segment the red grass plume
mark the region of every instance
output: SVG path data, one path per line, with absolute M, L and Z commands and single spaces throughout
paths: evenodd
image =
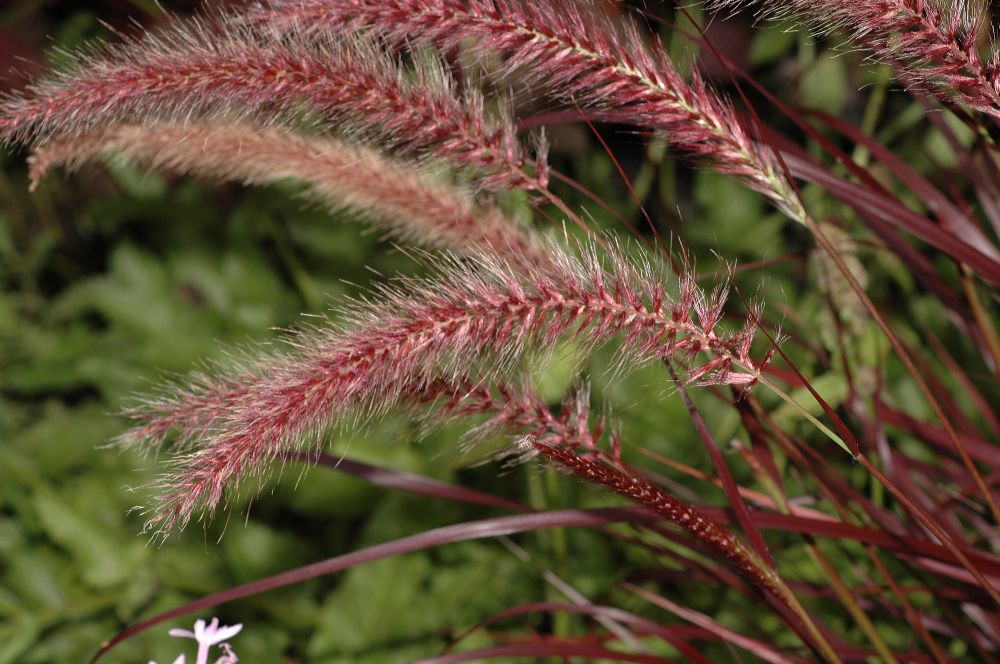
M 293 121 L 304 113 L 320 123 L 335 123 L 339 130 L 369 137 L 398 151 L 437 158 L 481 174 L 486 185 L 536 187 L 544 185 L 545 168 L 530 169 L 507 112 L 487 113 L 482 96 L 472 89 L 460 94 L 442 64 L 431 59 L 405 71 L 376 45 L 353 36 L 307 36 L 293 32 L 270 42 L 223 19 L 221 30 L 196 22 L 177 23 L 160 32 L 92 55 L 79 56 L 75 65 L 34 85 L 0 105 L 0 140 L 24 143 L 123 124 L 143 124 L 153 120 L 185 121 L 192 117 L 231 119 L 267 117 L 268 122 Z
M 763 15 L 778 18 L 801 18 L 823 31 L 843 30 L 851 41 L 870 50 L 877 59 L 893 66 L 904 81 L 947 102 L 955 102 L 1000 119 L 1000 57 L 995 52 L 985 61 L 977 51 L 977 40 L 983 17 L 975 18 L 975 11 L 967 0 L 875 0 L 860 2 L 840 0 L 714 0 L 709 4 L 719 7 L 759 6 Z
M 663 132 L 679 149 L 706 160 L 715 170 L 738 177 L 747 185 L 760 192 L 792 218 L 802 223 L 806 213 L 770 149 L 757 141 L 749 124 L 695 74 L 689 82 L 678 72 L 660 44 L 646 37 L 628 17 L 610 17 L 603 2 L 580 0 L 271 0 L 248 10 L 247 20 L 259 30 L 280 34 L 305 30 L 315 34 L 336 34 L 365 28 L 395 43 L 428 42 L 445 51 L 471 40 L 480 48 L 505 55 L 507 68 L 539 83 L 544 90 L 582 107 L 601 111 L 617 121 Z
M 185 440 L 199 439 L 198 450 L 184 459 L 165 483 L 163 499 L 150 525 L 166 528 L 185 523 L 199 506 L 213 508 L 241 477 L 266 470 L 267 464 L 292 448 L 317 441 L 322 433 L 335 423 L 375 417 L 392 408 L 411 403 L 426 387 L 442 379 L 452 384 L 471 373 L 488 381 L 516 373 L 525 354 L 546 350 L 561 340 L 574 337 L 584 348 L 622 337 L 622 357 L 640 361 L 668 357 L 691 358 L 704 351 L 710 358 L 690 371 L 690 378 L 716 384 L 748 385 L 760 378 L 760 367 L 749 355 L 757 318 L 731 336 L 716 329 L 726 297 L 723 290 L 704 296 L 689 277 L 682 279 L 676 297 L 668 297 L 664 281 L 650 267 L 629 263 L 615 254 L 604 265 L 593 253 L 580 260 L 552 248 L 553 263 L 514 271 L 499 258 L 449 265 L 433 280 L 405 280 L 401 288 L 384 288 L 373 302 L 360 303 L 345 314 L 350 321 L 336 328 L 307 330 L 292 338 L 287 354 L 262 356 L 216 380 L 199 377 L 185 389 L 167 388 L 165 398 L 153 399 L 131 412 L 138 426 L 122 439 L 127 443 L 156 440 L 176 426 Z
M 232 123 L 193 121 L 183 123 L 167 121 L 97 129 L 55 138 L 44 143 L 30 159 L 33 187 L 50 169 L 60 165 L 75 169 L 92 160 L 111 155 L 156 168 L 255 185 L 269 184 L 289 179 L 308 185 L 307 196 L 333 209 L 346 209 L 405 241 L 467 253 L 483 252 L 506 257 L 511 262 L 546 261 L 540 239 L 531 234 L 529 227 L 502 215 L 495 207 L 483 206 L 433 168 L 389 158 L 372 148 L 356 142 L 299 133 L 246 121 Z

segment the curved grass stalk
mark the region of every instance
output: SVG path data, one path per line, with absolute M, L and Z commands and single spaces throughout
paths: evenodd
M 614 255 L 605 266 L 592 253 L 580 260 L 552 249 L 553 265 L 515 271 L 499 260 L 485 260 L 472 270 L 468 264 L 449 266 L 437 280 L 406 281 L 401 289 L 383 289 L 373 302 L 360 303 L 349 312 L 350 321 L 338 328 L 308 330 L 291 339 L 289 353 L 258 358 L 216 382 L 199 377 L 188 388 L 165 390 L 166 398 L 152 399 L 131 414 L 140 421 L 135 433 L 125 436 L 128 443 L 178 424 L 193 423 L 197 431 L 181 434 L 203 438 L 198 449 L 183 459 L 164 484 L 164 498 L 151 524 L 161 526 L 183 525 L 199 505 L 212 509 L 241 477 L 263 471 L 267 463 L 289 449 L 315 442 L 321 433 L 338 422 L 376 417 L 391 408 L 411 402 L 436 381 L 468 375 L 471 367 L 480 367 L 486 381 L 512 374 L 528 352 L 546 350 L 562 339 L 573 338 L 585 349 L 621 336 L 623 360 L 638 361 L 709 354 L 710 359 L 689 371 L 689 378 L 703 383 L 745 385 L 759 381 L 761 366 L 749 356 L 757 317 L 733 336 L 716 331 L 726 293 L 702 294 L 689 277 L 681 280 L 678 295 L 669 297 L 663 281 L 647 266 L 631 264 Z
M 38 148 L 30 160 L 33 187 L 51 169 L 60 165 L 75 169 L 108 154 L 156 168 L 255 185 L 270 184 L 289 179 L 308 185 L 307 196 L 335 210 L 344 208 L 405 241 L 466 253 L 486 253 L 508 259 L 511 263 L 546 261 L 541 239 L 532 235 L 529 228 L 503 216 L 495 207 L 480 207 L 467 192 L 448 182 L 431 168 L 391 159 L 360 143 L 304 134 L 251 122 L 224 123 L 209 121 L 167 122 L 114 126 L 51 139 Z
M 658 45 L 650 47 L 631 20 L 612 22 L 604 9 L 591 0 L 550 0 L 541 4 L 527 0 L 273 0 L 248 11 L 246 20 L 259 29 L 283 34 L 304 30 L 322 34 L 366 28 L 394 42 L 427 41 L 445 50 L 472 39 L 482 48 L 505 54 L 507 70 L 515 70 L 540 84 L 547 91 L 572 100 L 579 106 L 613 111 L 619 121 L 663 131 L 671 143 L 688 153 L 706 160 L 714 170 L 738 177 L 751 188 L 765 195 L 791 218 L 802 223 L 805 212 L 769 148 L 761 146 L 730 105 L 707 86 L 697 75 L 688 83 Z
M 794 594 L 781 577 L 729 531 L 700 514 L 697 509 L 672 496 L 648 480 L 634 474 L 627 474 L 599 460 L 589 459 L 546 443 L 530 439 L 524 444 L 546 459 L 590 482 L 598 484 L 651 509 L 690 534 L 699 542 L 725 558 L 763 590 L 770 592 L 799 618 L 818 649 L 829 662 L 839 664 L 842 660 Z
M 976 48 L 981 23 L 987 19 L 982 9 L 974 10 L 969 0 L 874 0 L 863 2 L 843 0 L 713 0 L 708 4 L 715 8 L 757 5 L 761 15 L 770 18 L 797 18 L 807 22 L 821 32 L 844 31 L 850 41 L 870 51 L 877 60 L 891 64 L 905 82 L 946 102 L 953 102 L 1000 119 L 1000 56 L 994 52 L 988 60 L 982 60 Z
M 321 122 L 334 122 L 345 132 L 360 134 L 401 152 L 432 157 L 480 173 L 483 186 L 536 188 L 545 184 L 544 153 L 537 156 L 539 167 L 531 173 L 507 113 L 488 114 L 482 96 L 473 89 L 460 94 L 443 64 L 430 59 L 405 70 L 374 43 L 356 36 L 311 37 L 291 32 L 279 42 L 266 42 L 224 20 L 222 32 L 195 21 L 174 24 L 161 32 L 94 54 L 78 56 L 76 64 L 33 85 L 0 104 L 0 139 L 12 143 L 36 143 L 54 136 L 76 135 L 121 124 L 142 124 L 159 120 L 186 122 L 192 117 L 224 119 L 267 118 L 267 122 L 290 122 L 305 115 Z

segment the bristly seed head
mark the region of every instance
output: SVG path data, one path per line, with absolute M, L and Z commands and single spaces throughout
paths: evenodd
M 780 19 L 795 18 L 803 20 L 823 32 L 843 31 L 850 41 L 870 51 L 876 59 L 894 67 L 903 82 L 947 102 L 955 102 L 1000 119 L 1000 54 L 995 52 L 984 62 L 977 50 L 978 20 L 974 18 L 979 10 L 966 0 L 869 0 L 861 2 L 844 0 L 710 0 L 710 8 L 737 8 L 747 5 L 759 6 L 761 15 Z
M 341 133 L 358 134 L 399 151 L 442 160 L 480 174 L 483 186 L 538 188 L 544 186 L 545 167 L 531 173 L 508 112 L 487 113 L 482 96 L 471 88 L 460 94 L 443 64 L 426 57 L 406 70 L 375 43 L 356 34 L 308 36 L 296 30 L 269 42 L 225 17 L 217 28 L 196 21 L 178 22 L 160 32 L 93 55 L 80 55 L 76 66 L 53 75 L 0 104 L 0 139 L 12 143 L 38 142 L 54 136 L 75 135 L 119 124 L 143 124 L 153 120 L 184 122 L 191 118 L 231 120 L 250 118 L 281 124 L 299 121 L 303 113 L 321 123 L 333 123 Z M 536 160 L 544 165 L 543 153 Z
M 361 143 L 323 137 L 247 121 L 231 122 L 190 120 L 186 122 L 155 121 L 137 125 L 121 125 L 57 137 L 42 144 L 29 160 L 33 185 L 38 183 L 47 171 L 61 164 L 75 169 L 106 154 L 159 168 L 248 184 L 270 184 L 289 178 L 309 185 L 308 196 L 334 209 L 347 209 L 405 241 L 466 253 L 484 252 L 504 256 L 511 262 L 546 262 L 541 240 L 525 225 L 504 216 L 495 206 L 478 205 L 471 195 L 430 167 L 390 158 Z
M 471 40 L 479 49 L 503 54 L 506 70 L 575 105 L 605 113 L 613 120 L 658 131 L 683 151 L 706 160 L 717 171 L 740 178 L 747 186 L 763 194 L 791 218 L 804 224 L 805 210 L 769 147 L 756 140 L 752 126 L 695 73 L 689 82 L 682 77 L 657 41 L 642 34 L 635 22 L 621 15 L 612 20 L 602 0 L 337 0 L 269 0 L 249 9 L 244 20 L 265 34 L 279 35 L 303 30 L 316 34 L 331 34 L 346 30 L 369 30 L 391 43 L 430 43 L 445 52 Z
M 648 265 L 633 264 L 615 252 L 603 261 L 591 250 L 578 259 L 552 246 L 550 264 L 513 270 L 499 257 L 443 264 L 439 277 L 423 280 L 404 280 L 399 288 L 382 288 L 373 302 L 359 303 L 344 313 L 347 321 L 336 328 L 306 330 L 292 338 L 289 353 L 266 355 L 220 379 L 218 389 L 201 379 L 172 398 L 150 401 L 132 414 L 138 419 L 137 433 L 126 438 L 133 442 L 146 432 L 178 426 L 186 439 L 201 439 L 196 451 L 180 459 L 174 472 L 164 481 L 165 495 L 151 526 L 183 525 L 199 505 L 212 509 L 242 476 L 264 472 L 270 462 L 292 447 L 317 443 L 320 434 L 338 421 L 374 418 L 394 407 L 411 405 L 416 396 L 441 379 L 457 384 L 471 373 L 490 381 L 514 374 L 528 351 L 548 349 L 564 338 L 574 338 L 584 349 L 621 337 L 621 358 L 636 361 L 691 358 L 702 350 L 710 355 L 705 365 L 693 367 L 690 374 L 701 383 L 748 384 L 760 377 L 760 365 L 750 357 L 745 331 L 732 337 L 701 327 L 694 310 L 675 319 L 676 303 L 665 296 L 662 278 Z M 705 302 L 691 279 L 680 279 L 680 302 Z M 650 305 L 653 301 L 665 302 L 657 311 Z

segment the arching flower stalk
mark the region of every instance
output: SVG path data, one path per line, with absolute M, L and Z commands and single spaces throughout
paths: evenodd
M 472 39 L 479 47 L 505 55 L 506 68 L 539 83 L 547 93 L 567 99 L 581 107 L 606 111 L 618 121 L 663 132 L 667 139 L 682 151 L 705 160 L 714 170 L 737 177 L 795 220 L 806 224 L 806 212 L 771 150 L 757 141 L 751 128 L 729 103 L 713 92 L 697 74 L 688 82 L 676 69 L 663 48 L 642 35 L 635 23 L 621 16 L 612 21 L 603 5 L 593 0 L 551 0 L 541 5 L 530 0 L 270 0 L 248 10 L 245 20 L 261 32 L 281 35 L 305 30 L 317 35 L 367 29 L 394 43 L 428 42 L 445 51 Z
M 211 509 L 246 475 L 265 471 L 269 463 L 291 449 L 315 443 L 323 432 L 339 422 L 369 419 L 407 402 L 440 379 L 455 382 L 471 373 L 491 382 L 515 374 L 527 353 L 544 351 L 563 339 L 573 338 L 585 350 L 619 336 L 622 360 L 642 362 L 668 357 L 692 358 L 703 352 L 710 358 L 689 371 L 694 380 L 717 384 L 750 385 L 761 378 L 760 367 L 749 355 L 757 323 L 754 316 L 737 334 L 725 335 L 716 329 L 725 299 L 721 291 L 708 298 L 687 278 L 681 279 L 677 296 L 668 297 L 664 281 L 647 265 L 634 265 L 615 253 L 604 265 L 592 252 L 579 260 L 552 247 L 553 264 L 515 271 L 499 259 L 445 265 L 440 276 L 431 280 L 405 280 L 400 288 L 383 288 L 373 301 L 360 303 L 344 314 L 349 321 L 335 328 L 306 330 L 291 339 L 288 353 L 263 355 L 217 382 L 200 377 L 185 390 L 167 390 L 168 397 L 146 403 L 132 413 L 138 420 L 137 430 L 124 439 L 130 443 L 180 424 L 184 438 L 199 437 L 199 447 L 183 459 L 164 485 L 163 498 L 150 525 L 163 528 L 184 524 L 199 506 Z M 184 432 L 185 422 L 202 431 Z
M 77 135 L 122 124 L 145 124 L 154 120 L 186 121 L 192 117 L 228 120 L 265 117 L 268 122 L 289 122 L 304 114 L 322 123 L 335 123 L 340 131 L 361 135 L 404 153 L 432 157 L 479 174 L 482 186 L 535 188 L 545 185 L 544 149 L 535 157 L 539 166 L 529 172 L 527 159 L 515 136 L 512 121 L 504 110 L 488 115 L 481 95 L 473 89 L 460 94 L 441 62 L 424 59 L 407 71 L 371 42 L 345 34 L 308 37 L 295 31 L 268 43 L 224 20 L 221 32 L 196 21 L 177 23 L 159 33 L 93 55 L 79 56 L 75 65 L 29 87 L 25 93 L 7 99 L 0 107 L 0 138 L 10 143 L 37 143 L 55 136 Z
M 151 167 L 260 186 L 290 179 L 308 185 L 307 196 L 330 208 L 348 210 L 403 241 L 465 253 L 486 252 L 513 262 L 546 262 L 541 240 L 530 232 L 530 228 L 504 216 L 497 208 L 476 204 L 471 195 L 446 179 L 434 168 L 392 159 L 361 143 L 299 133 L 253 122 L 159 121 L 137 125 L 119 125 L 53 138 L 37 149 L 30 160 L 33 186 L 51 169 L 61 165 L 74 169 L 108 154 Z
M 791 590 L 779 576 L 756 556 L 754 552 L 723 526 L 707 518 L 696 508 L 676 498 L 649 480 L 635 473 L 626 473 L 603 460 L 582 456 L 562 447 L 528 437 L 521 444 L 530 453 L 534 453 L 585 480 L 611 490 L 653 511 L 690 534 L 697 542 L 728 561 L 763 591 L 770 593 L 799 618 L 817 650 L 831 663 L 842 661 L 836 651 Z
M 903 81 L 947 102 L 954 102 L 1000 119 L 1000 54 L 994 52 L 985 61 L 979 54 L 977 44 L 981 20 L 974 16 L 983 9 L 974 9 L 968 0 L 875 0 L 864 2 L 837 0 L 714 0 L 709 4 L 716 8 L 739 8 L 745 6 L 757 6 L 764 17 L 782 19 L 792 18 L 804 20 L 821 32 L 843 31 L 851 42 L 869 50 L 876 59 L 894 67 Z

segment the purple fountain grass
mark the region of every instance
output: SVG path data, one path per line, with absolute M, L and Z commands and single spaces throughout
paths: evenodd
M 305 25 L 318 34 L 368 28 L 391 42 L 426 41 L 445 51 L 472 39 L 482 48 L 504 54 L 509 70 L 518 70 L 550 92 L 581 105 L 607 111 L 618 121 L 663 131 L 678 148 L 705 159 L 717 171 L 735 176 L 765 196 L 792 219 L 807 226 L 866 309 L 885 334 L 950 436 L 996 519 L 1000 523 L 1000 508 L 906 351 L 818 223 L 810 216 L 790 178 L 770 148 L 755 139 L 751 126 L 696 75 L 689 84 L 678 72 L 660 44 L 649 45 L 631 19 L 610 20 L 606 9 L 591 0 L 305 0 L 288 1 L 274 0 L 247 13 L 247 20 L 259 30 L 295 32 Z
M 582 106 L 604 111 L 618 121 L 665 132 L 666 137 L 679 149 L 706 160 L 717 171 L 736 176 L 753 189 L 762 193 L 794 220 L 804 223 L 807 214 L 771 150 L 757 141 L 749 124 L 696 74 L 689 83 L 678 72 L 660 44 L 643 36 L 633 21 L 620 17 L 612 21 L 605 8 L 590 0 L 549 0 L 540 3 L 527 0 L 272 0 L 247 10 L 246 20 L 261 30 L 282 34 L 304 30 L 321 35 L 368 29 L 393 42 L 430 42 L 445 51 L 473 39 L 483 48 L 504 54 L 508 71 L 517 71 L 546 90 Z
M 910 661 L 908 637 L 897 629 L 901 606 L 939 662 L 962 640 L 992 657 L 999 562 L 987 552 L 995 534 L 975 491 L 1000 522 L 995 498 L 991 439 L 952 387 L 974 388 L 981 380 L 933 380 L 935 365 L 917 362 L 884 319 L 910 308 L 875 307 L 851 261 L 854 245 L 814 221 L 799 198 L 792 172 L 840 198 L 880 193 L 856 210 L 911 231 L 926 246 L 926 273 L 940 275 L 942 293 L 960 278 L 985 334 L 993 331 L 974 271 L 989 279 L 991 265 L 965 246 L 949 217 L 966 213 L 917 173 L 909 175 L 863 134 L 839 131 L 871 152 L 934 216 L 892 220 L 908 208 L 832 141 L 820 144 L 863 184 L 851 185 L 787 149 L 788 171 L 760 128 L 697 76 L 682 77 L 659 42 L 626 13 L 612 17 L 607 0 L 261 0 L 245 11 L 215 16 L 212 22 L 173 23 L 162 31 L 80 59 L 75 66 L 0 103 L 0 141 L 34 146 L 33 180 L 60 164 L 74 168 L 106 155 L 189 174 L 256 185 L 296 179 L 314 202 L 351 212 L 404 241 L 446 250 L 430 264 L 431 276 L 397 280 L 344 307 L 336 322 L 303 328 L 268 349 L 256 348 L 160 388 L 126 413 L 135 425 L 118 442 L 147 451 L 172 439 L 172 459 L 154 489 L 146 530 L 160 538 L 225 505 L 291 460 L 314 460 L 331 428 L 361 429 L 392 411 L 432 426 L 470 419 L 465 446 L 487 433 L 518 437 L 522 460 L 536 456 L 645 508 L 622 510 L 641 531 L 603 531 L 668 564 L 643 579 L 647 599 L 705 578 L 725 584 L 738 607 L 771 607 L 780 620 L 757 625 L 771 639 L 799 635 L 817 659 Z M 484 58 L 496 89 L 515 81 L 533 94 L 669 139 L 673 146 L 754 189 L 814 234 L 831 261 L 818 285 L 835 314 L 853 306 L 839 296 L 850 289 L 883 331 L 912 377 L 911 384 L 864 324 L 853 329 L 840 316 L 819 342 L 806 338 L 785 369 L 763 374 L 773 353 L 750 353 L 761 315 L 753 309 L 739 330 L 722 329 L 727 288 L 702 291 L 683 263 L 676 279 L 662 266 L 631 259 L 613 241 L 572 253 L 502 215 L 491 191 L 514 186 L 537 191 L 574 222 L 580 216 L 548 187 L 544 147 L 534 160 L 519 142 L 508 97 L 487 101 L 460 72 L 467 56 Z M 730 387 L 711 391 L 739 417 L 742 460 L 751 473 L 736 473 L 683 386 L 680 394 L 713 462 L 728 506 L 713 507 L 668 476 L 658 479 L 622 462 L 618 439 L 592 411 L 587 388 L 575 389 L 559 408 L 548 403 L 531 387 L 537 359 L 567 343 L 583 356 L 606 344 L 618 348 L 618 367 L 662 362 L 677 382 Z M 899 71 L 901 79 L 947 103 L 998 117 L 998 62 L 981 60 L 968 0 L 884 0 L 851 4 L 841 0 L 706 0 L 717 7 L 755 5 L 768 15 L 791 14 L 846 33 Z M 392 542 L 193 602 L 198 608 L 381 557 L 461 539 L 526 530 L 527 519 L 490 530 L 487 521 L 446 528 Z M 793 417 L 809 421 L 854 456 L 857 474 L 829 459 L 834 447 L 795 434 Z M 459 500 L 474 493 L 409 475 L 410 491 Z M 399 489 L 406 487 L 396 472 L 348 463 L 346 472 Z M 746 390 L 762 381 L 790 407 L 770 412 Z M 793 535 L 798 532 L 823 577 L 811 578 L 796 561 Z M 781 574 L 787 570 L 824 620 L 813 620 Z M 942 426 L 906 402 L 914 385 L 923 393 Z M 532 510 L 529 506 L 479 493 L 476 505 Z M 546 527 L 607 524 L 556 515 Z M 769 661 L 796 661 L 804 649 L 774 650 Z M 720 633 L 701 623 L 680 642 Z M 909 604 L 908 596 L 929 589 L 935 601 Z M 556 628 L 546 647 L 575 639 Z M 656 659 L 621 649 L 612 653 L 638 662 Z M 782 531 L 773 548 L 762 538 L 765 528 Z M 825 419 L 796 397 L 809 393 Z M 929 254 L 938 248 L 970 270 Z M 711 475 L 665 459 L 714 484 Z M 888 248 L 908 259 L 903 238 Z M 457 650 L 441 659 L 472 658 L 474 653 Z M 875 654 L 853 642 L 862 636 L 875 646 Z M 885 585 L 858 555 L 864 549 Z M 989 416 L 988 387 L 977 406 Z M 953 641 L 938 649 L 933 630 Z M 920 443 L 936 457 L 911 452 Z M 721 437 L 735 430 L 721 419 Z M 755 267 L 783 262 L 770 256 Z
M 363 144 L 324 137 L 304 135 L 282 128 L 269 128 L 253 122 L 153 122 L 140 125 L 118 125 L 47 140 L 30 159 L 33 187 L 50 169 L 62 165 L 74 169 L 110 153 L 148 166 L 260 186 L 290 178 L 309 186 L 308 196 L 334 209 L 346 209 L 404 241 L 468 253 L 485 252 L 506 258 L 510 262 L 546 262 L 541 242 L 528 227 L 502 215 L 497 208 L 477 205 L 469 194 L 436 173 L 433 168 L 392 159 Z
M 657 512 L 692 535 L 695 539 L 723 557 L 751 578 L 763 589 L 776 590 L 774 577 L 766 572 L 765 567 L 739 539 L 725 528 L 699 513 L 697 509 L 674 497 L 650 481 L 634 473 L 628 473 L 601 460 L 579 455 L 563 447 L 527 436 L 521 444 L 529 454 L 533 452 L 588 481 L 605 487 Z
M 165 497 L 152 523 L 165 528 L 184 524 L 199 505 L 211 509 L 219 503 L 225 490 L 245 475 L 264 470 L 267 463 L 295 446 L 309 445 L 336 422 L 369 419 L 407 402 L 437 380 L 457 381 L 478 367 L 487 381 L 514 373 L 527 352 L 546 350 L 565 338 L 575 338 L 584 349 L 622 336 L 621 357 L 636 361 L 694 357 L 704 350 L 711 358 L 690 371 L 693 379 L 714 384 L 749 385 L 761 379 L 761 367 L 749 354 L 758 319 L 754 315 L 739 332 L 728 336 L 716 330 L 724 301 L 721 290 L 711 297 L 700 293 L 691 278 L 681 278 L 677 298 L 668 297 L 663 281 L 649 265 L 636 265 L 615 254 L 604 264 L 591 252 L 580 260 L 552 247 L 552 264 L 513 270 L 499 258 L 448 265 L 436 279 L 406 280 L 401 288 L 383 288 L 374 301 L 360 303 L 344 313 L 348 321 L 336 328 L 306 330 L 290 340 L 290 352 L 261 356 L 218 384 L 200 378 L 184 391 L 166 390 L 166 399 L 149 401 L 134 412 L 139 426 L 123 440 L 134 444 L 143 435 L 190 422 L 207 430 L 181 433 L 187 439 L 200 436 L 199 449 L 184 459 L 179 470 L 166 482 Z
M 843 30 L 850 40 L 870 50 L 877 59 L 893 66 L 904 81 L 947 102 L 954 102 L 1000 119 L 1000 55 L 995 53 L 984 62 L 976 48 L 981 20 L 974 18 L 975 11 L 967 0 L 876 0 L 865 2 L 841 0 L 713 0 L 709 4 L 717 8 L 759 5 L 763 15 L 776 18 L 801 18 L 823 31 Z
M 625 17 L 613 21 L 604 8 L 592 0 L 377 0 L 271 0 L 247 10 L 245 21 L 274 35 L 303 30 L 324 34 L 367 28 L 391 42 L 429 42 L 444 50 L 470 42 L 505 55 L 508 69 L 521 72 L 547 92 L 569 99 L 574 104 L 600 110 L 615 120 L 644 128 L 663 130 L 667 138 L 680 149 L 704 158 L 715 170 L 735 176 L 764 195 L 792 219 L 807 226 L 872 317 L 885 332 L 908 367 L 912 366 L 893 334 L 818 223 L 809 215 L 788 173 L 770 147 L 757 140 L 753 126 L 695 75 L 691 82 L 684 81 L 657 40 L 644 39 L 634 22 Z
M 652 510 L 691 535 L 697 542 L 733 565 L 762 590 L 770 593 L 799 618 L 817 650 L 830 662 L 841 662 L 840 658 L 791 590 L 777 574 L 758 558 L 754 552 L 724 527 L 708 518 L 695 507 L 680 500 L 639 474 L 614 467 L 602 459 L 581 456 L 566 448 L 528 437 L 521 444 L 529 453 L 533 452 L 562 468 L 589 482 L 602 486 Z
M 289 460 L 314 460 L 330 429 L 359 430 L 391 411 L 430 425 L 471 419 L 464 445 L 490 433 L 522 439 L 520 461 L 536 456 L 646 508 L 628 510 L 641 532 L 603 531 L 650 555 L 647 561 L 671 560 L 642 581 L 649 599 L 706 578 L 726 585 L 737 607 L 772 608 L 779 619 L 758 624 L 769 639 L 798 634 L 817 659 L 909 661 L 908 637 L 896 628 L 901 606 L 939 662 L 947 659 L 929 632 L 988 650 L 994 640 L 997 561 L 987 553 L 993 532 L 975 490 L 1000 522 L 993 484 L 989 437 L 930 362 L 917 364 L 869 298 L 840 231 L 826 232 L 801 204 L 791 172 L 841 198 L 884 191 L 862 208 L 887 223 L 906 206 L 831 141 L 821 145 L 865 185 L 851 188 L 788 148 L 788 172 L 758 127 L 696 75 L 682 78 L 657 39 L 626 14 L 612 17 L 606 0 L 262 0 L 244 12 L 222 15 L 213 23 L 175 23 L 158 33 L 80 60 L 76 66 L 0 104 L 0 142 L 32 144 L 34 182 L 56 165 L 74 168 L 109 154 L 154 167 L 254 185 L 296 179 L 314 202 L 347 210 L 401 239 L 447 250 L 430 264 L 432 276 L 398 280 L 345 307 L 334 323 L 320 323 L 159 388 L 126 413 L 135 425 L 118 442 L 147 451 L 172 439 L 172 459 L 155 487 L 146 530 L 161 538 L 246 493 Z M 807 373 L 786 357 L 787 368 L 763 374 L 777 343 L 759 357 L 751 349 L 761 316 L 753 309 L 740 329 L 721 329 L 727 289 L 700 290 L 684 263 L 676 280 L 663 267 L 630 258 L 612 242 L 571 254 L 501 215 L 488 190 L 514 186 L 537 191 L 572 220 L 578 214 L 548 188 L 543 149 L 535 160 L 518 144 L 511 104 L 484 100 L 458 72 L 469 55 L 489 61 L 496 89 L 513 81 L 535 94 L 648 133 L 662 132 L 678 149 L 760 192 L 792 219 L 809 227 L 832 262 L 818 285 L 834 314 L 853 306 L 839 297 L 849 287 L 879 325 L 914 378 L 910 384 L 881 344 L 842 318 L 816 343 L 804 326 L 795 361 L 811 362 Z M 658 479 L 622 462 L 618 439 L 592 411 L 588 389 L 577 389 L 557 408 L 531 387 L 537 359 L 566 343 L 585 356 L 607 343 L 618 348 L 618 367 L 662 362 L 676 381 L 730 387 L 711 391 L 739 417 L 742 460 L 751 474 L 730 469 L 709 425 L 681 386 L 681 397 L 715 466 L 727 505 L 715 507 L 666 475 Z M 951 103 L 997 116 L 997 65 L 981 61 L 974 42 L 977 25 L 963 0 L 885 0 L 851 5 L 837 0 L 714 0 L 716 7 L 750 5 L 813 19 L 824 28 L 841 28 L 899 70 L 902 79 Z M 935 217 L 898 222 L 927 244 L 926 270 L 947 282 L 963 279 L 971 303 L 981 299 L 974 271 L 992 274 L 973 251 L 953 249 L 949 206 L 928 181 L 892 166 L 882 150 L 848 130 L 839 133 L 868 148 Z M 197 608 L 389 555 L 490 532 L 482 522 L 389 543 L 188 604 Z M 793 433 L 795 417 L 807 420 L 854 456 L 857 474 L 830 460 L 832 446 Z M 410 491 L 439 498 L 465 499 L 470 492 L 409 475 Z M 396 472 L 348 463 L 340 469 L 399 490 L 407 486 Z M 762 381 L 790 407 L 771 412 L 744 390 Z M 909 413 L 913 384 L 923 392 L 941 427 Z M 823 577 L 811 578 L 796 561 L 793 535 L 798 532 Z M 813 620 L 780 574 L 787 571 L 824 621 Z M 528 506 L 479 494 L 476 505 L 532 510 Z M 945 581 L 930 603 L 908 603 L 908 597 Z M 948 255 L 971 266 L 968 272 L 928 253 L 951 245 Z M 804 649 L 774 650 L 769 661 L 796 661 Z M 888 594 L 858 553 L 864 550 L 897 599 Z M 702 622 L 681 641 L 719 635 Z M 666 458 L 665 462 L 715 484 L 712 476 Z M 765 528 L 782 531 L 773 548 L 762 536 Z M 875 654 L 853 642 L 862 636 L 875 646 Z M 474 653 L 458 650 L 442 659 L 472 658 Z M 823 415 L 797 398 L 809 393 Z M 910 452 L 920 442 L 938 457 Z M 558 628 L 549 643 L 571 642 Z M 735 430 L 722 420 L 721 437 Z
M 591 429 L 589 402 L 586 391 L 578 392 L 566 400 L 559 414 L 554 413 L 530 386 L 515 387 L 501 383 L 492 384 L 486 379 L 455 378 L 403 380 L 396 385 L 399 392 L 397 408 L 420 416 L 430 423 L 459 420 L 475 416 L 488 417 L 465 435 L 466 445 L 491 433 L 526 433 L 549 445 L 569 449 L 582 448 L 602 456 L 597 446 L 603 430 L 603 417 Z M 182 527 L 199 501 L 209 510 L 214 509 L 226 492 L 237 489 L 237 484 L 248 476 L 265 476 L 275 461 L 287 461 L 288 447 L 276 448 L 259 441 L 255 445 L 249 433 L 239 440 L 226 439 L 203 429 L 199 432 L 203 438 L 202 445 L 191 453 L 175 457 L 172 471 L 158 481 L 164 493 L 159 506 L 146 527 L 162 538 L 174 526 Z M 325 415 L 331 422 L 345 415 L 342 408 Z M 226 404 L 226 409 L 243 406 L 237 399 Z M 619 450 L 613 438 L 612 452 Z
M 527 159 L 515 136 L 512 123 L 503 108 L 493 117 L 487 114 L 482 96 L 472 89 L 460 94 L 441 63 L 426 60 L 407 72 L 375 45 L 352 36 L 308 38 L 292 31 L 279 41 L 266 43 L 250 32 L 226 23 L 221 32 L 196 21 L 172 24 L 168 29 L 94 55 L 78 56 L 76 65 L 29 87 L 26 92 L 8 98 L 0 107 L 0 140 L 24 143 L 126 123 L 140 125 L 153 119 L 182 121 L 203 115 L 227 119 L 263 117 L 272 122 L 309 112 L 345 131 L 372 138 L 401 151 L 430 156 L 482 173 L 484 186 L 542 187 L 545 180 L 544 154 L 538 154 L 539 167 L 528 173 Z

